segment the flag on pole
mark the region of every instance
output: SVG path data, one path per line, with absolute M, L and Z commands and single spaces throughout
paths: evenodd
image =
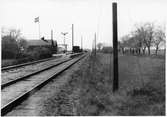
M 44 40 L 46 39 L 43 37 L 40 39 L 48 43 L 48 40 Z
M 39 22 L 39 17 L 36 17 L 35 19 L 35 23 L 38 22 Z

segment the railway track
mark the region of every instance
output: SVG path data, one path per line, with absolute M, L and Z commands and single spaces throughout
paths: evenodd
M 47 61 L 52 60 L 56 58 L 60 57 L 62 56 L 58 56 L 56 57 L 55 57 L 44 59 L 31 62 L 29 62 L 21 64 L 13 65 L 5 67 L 3 67 L 2 66 L 1 71 L 5 71 L 17 68 L 23 67 L 29 65 L 35 64 Z
M 51 67 L 47 69 L 40 71 L 37 73 L 27 76 L 27 77 L 14 80 L 10 83 L 10 82 L 6 85 L 2 86 L 1 95 L 1 115 L 3 116 L 9 112 L 15 107 L 25 100 L 30 96 L 37 91 L 42 87 L 45 85 L 54 78 L 62 73 L 69 68 L 74 64 L 76 63 L 84 57 L 86 56 L 85 54 L 78 57 L 73 58 L 60 62 L 54 66 Z
M 54 65 L 59 62 L 65 60 L 69 59 L 69 57 L 62 57 L 60 58 L 55 59 L 51 60 L 50 60 L 43 62 L 35 64 L 29 65 L 23 66 L 25 67 L 15 68 L 10 70 L 4 71 L 1 72 L 1 84 L 3 84 L 15 79 L 21 77 L 31 74 L 31 73 L 39 71 L 50 66 Z
M 12 80 L 7 81 L 9 82 L 3 83 L 1 85 L 1 89 L 2 89 L 15 83 L 19 81 L 23 80 L 32 76 L 38 74 L 42 72 L 50 69 L 64 63 L 65 62 L 69 61 L 70 59 L 71 61 L 71 58 L 69 59 L 65 60 L 67 59 L 63 60 L 62 60 L 53 65 L 49 66 L 48 64 L 48 67 L 42 69 L 34 72 L 26 75 L 22 77 L 15 78 Z
M 61 62 L 59 61 L 67 60 L 67 59 L 75 57 L 75 55 L 78 55 L 76 54 L 72 54 L 70 55 L 62 56 L 61 58 L 57 58 L 43 62 L 38 63 L 24 66 L 23 67 L 15 68 L 8 70 L 2 71 L 1 74 L 1 83 L 3 88 L 4 84 L 5 83 L 6 83 L 12 80 L 16 80 L 14 79 L 18 78 L 29 75 L 29 74 L 37 72 L 41 70 L 49 67 L 55 65 L 55 64 Z

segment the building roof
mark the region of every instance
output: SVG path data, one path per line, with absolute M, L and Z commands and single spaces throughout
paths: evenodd
M 46 42 L 42 40 L 27 40 L 28 47 L 29 46 L 37 46 L 42 45 L 40 46 L 45 45 L 51 45 L 51 40 L 46 40 L 49 42 Z M 54 41 L 54 45 L 56 42 L 57 41 Z

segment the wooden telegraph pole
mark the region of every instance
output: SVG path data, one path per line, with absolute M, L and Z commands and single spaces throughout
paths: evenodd
M 83 37 L 81 35 L 81 48 L 83 51 Z
M 51 42 L 52 48 L 54 46 L 53 35 L 53 30 L 51 30 Z
M 113 77 L 113 92 L 117 91 L 119 86 L 118 73 L 118 40 L 117 42 L 118 38 L 117 25 L 117 3 L 113 2 L 115 3 L 112 3 L 112 7 L 113 17 L 113 74 L 114 72 Z
M 74 24 L 72 24 L 72 52 L 73 52 L 74 40 Z
M 96 32 L 95 34 L 95 57 L 96 55 Z
M 64 36 L 64 41 L 65 53 L 67 50 L 67 44 L 65 44 L 65 36 L 69 33 L 67 32 L 62 33 L 64 32 L 60 33 Z
M 53 30 L 51 30 L 51 40 L 53 40 Z

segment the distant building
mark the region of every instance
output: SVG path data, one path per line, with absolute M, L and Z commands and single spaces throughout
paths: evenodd
M 63 53 L 65 50 L 65 48 L 60 46 L 58 46 L 58 53 Z
M 101 52 L 108 53 L 112 53 L 113 51 L 113 47 L 109 46 L 104 46 L 101 51 Z
M 27 49 L 28 51 L 32 50 L 37 47 L 44 47 L 48 48 L 52 50 L 52 52 L 57 53 L 57 41 L 53 41 L 53 47 L 52 45 L 52 41 L 51 40 L 47 40 L 47 42 L 42 40 L 27 40 L 27 47 L 28 45 Z
M 67 44 L 63 45 L 65 44 L 58 44 L 58 53 L 63 53 L 67 52 Z

